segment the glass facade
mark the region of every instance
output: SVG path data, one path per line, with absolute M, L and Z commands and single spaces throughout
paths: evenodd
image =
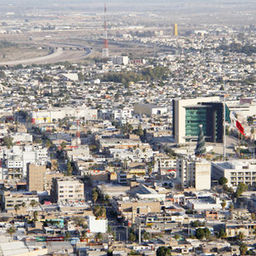
M 186 141 L 189 141 L 191 139 L 196 140 L 199 132 L 199 125 L 202 124 L 203 126 L 203 131 L 205 136 L 205 140 L 211 142 L 223 142 L 223 107 L 222 103 L 203 103 L 197 106 L 186 107 L 185 126 L 185 131 Z
M 185 118 L 186 137 L 196 136 L 197 138 L 199 131 L 199 125 L 202 124 L 203 126 L 203 131 L 206 136 L 207 134 L 207 108 L 200 108 L 193 107 L 189 108 L 186 108 L 186 120 Z

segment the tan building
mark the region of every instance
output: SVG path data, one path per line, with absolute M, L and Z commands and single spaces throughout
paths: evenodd
M 7 191 L 1 191 L 0 194 L 0 205 L 2 210 L 9 211 L 13 211 L 16 205 L 20 207 L 23 207 L 24 205 L 24 208 L 30 205 L 31 203 L 31 201 L 37 202 L 38 204 L 39 200 L 38 196 L 36 192 L 27 192 Z
M 211 163 L 208 161 L 204 159 L 200 160 L 181 159 L 177 159 L 176 168 L 177 172 L 177 176 L 180 180 L 181 184 L 183 188 L 194 188 L 197 190 L 209 190 L 211 187 Z
M 67 177 L 53 179 L 52 188 L 51 192 L 52 200 L 57 203 L 65 202 L 78 201 L 83 201 L 85 200 L 84 193 L 84 185 L 82 181 L 74 177 L 70 177 L 66 176 Z
M 240 221 L 238 222 L 234 222 L 226 223 L 225 228 L 228 239 L 230 237 L 235 237 L 241 233 L 246 237 L 254 237 L 255 235 L 255 233 L 256 223 L 251 221 L 245 223 Z
M 119 216 L 122 216 L 127 220 L 134 222 L 135 218 L 140 215 L 143 214 L 145 215 L 149 213 L 160 213 L 161 211 L 161 205 L 159 201 L 143 200 L 137 201 L 139 200 L 133 201 L 120 201 L 112 200 L 112 205 L 115 210 Z
M 45 189 L 50 195 L 50 192 L 52 187 L 53 179 L 56 178 L 60 178 L 64 177 L 64 174 L 59 172 L 55 172 L 56 171 L 52 172 L 46 172 L 45 179 Z
M 29 164 L 27 175 L 27 185 L 28 191 L 44 191 L 45 189 L 45 180 L 46 166 L 40 166 L 33 164 Z

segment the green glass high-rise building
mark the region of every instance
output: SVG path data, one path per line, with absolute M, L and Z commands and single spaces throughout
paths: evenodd
M 175 139 L 176 143 L 180 144 L 185 143 L 191 141 L 196 141 L 198 136 L 199 130 L 199 125 L 202 124 L 203 126 L 203 132 L 205 137 L 205 141 L 209 142 L 222 143 L 223 141 L 224 128 L 223 115 L 223 103 L 221 102 L 219 97 L 204 97 L 206 98 L 186 99 L 177 99 L 173 100 L 173 135 Z

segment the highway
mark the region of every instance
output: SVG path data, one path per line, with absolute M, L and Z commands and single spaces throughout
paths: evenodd
M 50 54 L 45 56 L 33 58 L 22 60 L 9 61 L 5 62 L 0 62 L 0 65 L 8 65 L 12 66 L 22 64 L 30 64 L 34 63 L 43 62 L 56 58 L 62 55 L 63 53 L 63 49 L 61 48 L 57 48 L 57 50 Z
M 4 66 L 8 65 L 9 66 L 13 66 L 23 64 L 23 65 L 34 64 L 45 64 L 63 61 L 69 61 L 70 57 L 70 55 L 67 51 L 63 50 L 63 47 L 57 47 L 57 49 L 52 53 L 48 55 L 39 57 L 32 58 L 21 60 L 17 60 L 2 62 L 0 62 L 0 66 Z M 80 59 L 86 57 L 90 55 L 92 51 L 90 48 L 84 47 L 83 48 L 84 54 L 80 54 Z M 80 47 L 82 46 L 74 45 L 71 44 L 67 46 L 74 47 Z

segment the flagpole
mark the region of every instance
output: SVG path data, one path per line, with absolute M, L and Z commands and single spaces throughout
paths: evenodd
M 225 97 L 226 99 L 225 81 L 224 82 L 224 99 L 223 103 L 224 103 L 223 109 L 224 107 L 223 112 L 224 117 L 223 120 L 224 123 L 223 128 L 224 128 L 223 135 L 223 161 L 225 161 L 226 157 L 226 106 Z

